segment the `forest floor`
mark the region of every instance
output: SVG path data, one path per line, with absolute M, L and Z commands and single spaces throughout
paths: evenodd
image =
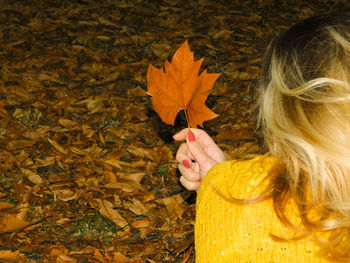
M 182 112 L 178 117 L 174 126 L 164 124 L 152 109 L 151 98 L 146 93 L 147 87 L 146 74 L 149 63 L 160 68 L 166 59 L 170 59 L 178 47 L 187 39 L 196 59 L 205 58 L 202 67 L 212 73 L 221 73 L 207 100 L 207 105 L 220 116 L 205 123 L 205 129 L 225 152 L 228 158 L 248 158 L 264 152 L 261 133 L 256 129 L 254 103 L 257 82 L 261 69 L 262 55 L 270 39 L 276 34 L 296 22 L 313 14 L 328 10 L 335 2 L 324 0 L 294 1 L 234 0 L 200 0 L 196 1 L 178 0 L 105 0 L 19 1 L 1 0 L 0 8 L 0 262 L 194 262 L 193 227 L 195 216 L 195 194 L 184 189 L 178 182 L 177 164 L 174 158 L 179 143 L 174 143 L 171 135 L 187 126 Z

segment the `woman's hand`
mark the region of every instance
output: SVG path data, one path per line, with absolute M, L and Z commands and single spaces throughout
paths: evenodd
M 182 175 L 179 180 L 185 188 L 189 190 L 198 190 L 202 179 L 211 168 L 216 164 L 226 160 L 224 153 L 204 130 L 191 128 L 190 130 L 184 129 L 173 136 L 174 140 L 181 141 L 186 140 L 186 143 L 182 143 L 179 148 L 176 155 L 176 159 L 179 163 L 178 168 Z

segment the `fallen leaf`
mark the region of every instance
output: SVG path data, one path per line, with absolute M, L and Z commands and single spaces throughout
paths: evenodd
M 149 219 L 145 218 L 145 219 L 138 220 L 133 222 L 131 225 L 136 228 L 142 228 L 149 227 L 150 222 Z
M 160 44 L 156 43 L 154 43 L 150 45 L 150 47 L 154 54 L 159 57 L 164 59 L 165 58 L 167 57 L 171 49 L 171 46 L 165 43 Z
M 65 149 L 55 141 L 50 139 L 49 137 L 48 140 L 48 141 L 55 149 L 64 154 L 67 154 L 67 150 Z
M 145 190 L 143 188 L 141 189 L 137 187 L 132 184 L 128 183 L 107 183 L 109 184 L 105 184 L 103 187 L 107 189 L 120 189 L 125 192 L 128 193 L 130 193 L 139 189 L 141 190 Z
M 77 131 L 81 129 L 79 124 L 77 122 L 67 119 L 59 119 L 58 123 L 64 127 L 72 131 Z
M 135 261 L 133 260 L 132 260 L 123 255 L 122 253 L 118 252 L 113 252 L 113 261 L 115 262 L 126 263 L 130 263 Z
M 87 109 L 89 112 L 89 114 L 93 114 L 99 111 L 100 111 L 103 106 L 104 100 L 104 98 L 100 96 L 90 96 L 90 97 L 85 99 L 78 103 L 76 104 L 79 105 L 86 104 Z
M 154 160 L 155 159 L 153 155 L 150 150 L 139 147 L 137 147 L 132 145 L 126 149 L 132 155 L 139 158 L 146 158 L 152 160 Z
M 83 133 L 83 134 L 87 136 L 88 138 L 92 137 L 95 132 L 89 125 L 85 124 L 82 125 Z
M 50 251 L 50 256 L 55 257 L 57 257 L 62 254 L 66 254 L 68 250 L 65 248 L 62 249 L 54 248 Z
M 85 151 L 73 146 L 68 147 L 70 148 L 71 152 L 72 152 L 78 155 L 85 156 L 87 153 Z
M 148 94 L 152 96 L 153 109 L 158 113 L 163 122 L 173 125 L 177 114 L 180 110 L 184 110 L 187 117 L 188 125 L 195 128 L 198 125 L 203 126 L 203 122 L 219 116 L 211 111 L 205 104 L 209 91 L 220 74 L 212 73 L 207 73 L 205 69 L 199 77 L 198 75 L 203 59 L 194 62 L 193 52 L 189 48 L 188 43 L 186 40 L 173 56 L 171 63 L 166 60 L 164 69 L 157 69 L 150 64 L 147 73 L 147 78 Z
M 120 214 L 117 210 L 113 209 L 113 204 L 110 202 L 106 200 L 98 200 L 99 204 L 99 211 L 103 217 L 104 217 L 112 221 L 118 226 L 122 228 L 128 225 L 128 223 Z
M 28 129 L 21 135 L 24 137 L 28 139 L 37 140 L 41 139 L 43 136 L 43 134 L 33 129 Z
M 104 25 L 115 27 L 117 27 L 117 25 L 111 21 L 103 17 L 97 17 L 98 22 Z
M 132 199 L 130 203 L 130 201 L 124 202 L 123 207 L 133 212 L 134 214 L 139 215 L 147 214 L 148 213 L 148 209 L 138 200 L 136 199 Z
M 116 176 L 113 172 L 109 171 L 105 171 L 102 179 L 103 183 L 107 184 L 110 183 L 116 183 L 117 181 Z
M 18 216 L 14 214 L 7 214 L 0 218 L 0 233 L 11 232 L 13 231 L 22 229 L 30 225 L 31 223 L 24 220 L 20 218 L 18 218 Z
M 43 183 L 43 179 L 37 174 L 27 169 L 23 168 L 21 168 L 21 170 L 23 173 L 28 179 L 30 181 L 35 184 L 41 184 Z
M 143 173 L 136 173 L 124 175 L 123 174 L 119 174 L 118 178 L 122 183 L 119 184 L 124 184 L 128 185 L 129 188 L 134 189 L 132 190 L 138 189 L 142 191 L 145 191 L 145 189 L 140 183 L 142 179 L 145 175 L 145 173 L 141 172 Z M 122 189 L 125 191 L 125 188 Z
M 147 94 L 145 90 L 143 90 L 139 85 L 138 87 L 130 89 L 127 90 L 127 95 L 129 98 L 140 97 L 145 96 Z
M 65 255 L 59 255 L 57 258 L 57 263 L 73 263 L 77 262 L 77 260 L 69 256 Z
M 232 33 L 232 31 L 226 30 L 222 30 L 218 32 L 213 36 L 213 39 L 225 39 L 225 40 L 229 38 Z
M 182 199 L 181 195 L 174 195 L 174 196 L 162 198 L 163 199 L 156 200 L 156 202 L 162 205 L 162 209 L 160 210 L 166 210 L 162 212 L 165 216 L 164 217 L 166 220 L 170 222 L 182 217 L 183 211 L 183 209 L 181 207 L 182 201 L 183 203 L 183 197 Z
M 95 253 L 93 252 L 97 249 L 93 247 L 88 246 L 90 247 L 86 247 L 81 250 L 77 251 L 71 251 L 70 250 L 69 255 L 77 255 L 90 254 Z
M 121 163 L 122 162 L 116 159 L 107 159 L 109 160 L 105 160 L 104 162 L 109 165 L 111 166 L 122 170 Z
M 59 200 L 66 201 L 72 200 L 76 198 L 77 194 L 78 193 L 74 192 L 70 189 L 60 189 L 62 190 L 57 190 L 53 191 L 55 195 L 56 195 Z
M 9 203 L 0 201 L 0 211 L 6 209 L 11 208 L 15 205 L 13 205 Z
M 23 256 L 25 255 L 22 254 L 18 251 L 4 250 L 0 250 L 0 259 L 18 259 Z

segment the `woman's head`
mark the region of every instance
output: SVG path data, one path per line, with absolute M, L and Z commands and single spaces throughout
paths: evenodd
M 289 29 L 273 40 L 270 45 L 267 52 L 260 87 L 260 119 L 268 146 L 272 154 L 281 159 L 287 167 L 288 177 L 292 191 L 298 191 L 302 178 L 306 178 L 307 183 L 311 190 L 313 201 L 340 212 L 350 218 L 350 10 L 338 12 L 332 12 L 307 19 Z

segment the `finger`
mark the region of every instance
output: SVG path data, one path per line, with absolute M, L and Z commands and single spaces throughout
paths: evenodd
M 181 141 L 186 140 L 188 132 L 188 128 L 186 128 L 177 133 L 173 135 L 174 140 L 179 141 Z M 191 131 L 199 135 L 202 132 L 206 133 L 204 131 L 199 129 L 193 128 L 191 128 Z
M 191 152 L 191 153 L 198 164 L 204 172 L 204 174 L 214 165 L 217 163 L 211 158 L 209 156 L 205 151 L 204 149 L 197 140 L 196 137 L 194 141 L 191 137 L 189 138 L 187 138 L 187 143 L 188 151 Z
M 193 182 L 197 182 L 201 181 L 201 177 L 199 173 L 195 172 L 192 168 L 188 168 L 185 166 L 179 163 L 178 168 L 183 177 L 187 180 Z
M 176 154 L 175 158 L 177 161 L 181 163 L 183 159 L 189 159 L 189 155 L 188 157 L 189 152 L 188 147 L 186 143 L 182 143 L 179 147 Z
M 188 190 L 198 190 L 200 186 L 201 183 L 200 182 L 196 182 L 188 181 L 185 177 L 181 176 L 180 179 L 181 184 Z
M 182 141 L 186 139 L 188 131 L 188 128 L 186 128 L 177 133 L 173 135 L 174 140 L 178 141 Z
M 179 147 L 176 154 L 175 159 L 180 163 L 182 163 L 183 160 L 190 160 L 188 161 L 194 160 L 194 158 L 190 151 L 189 152 L 188 147 L 186 143 L 182 143 Z
M 203 130 L 199 129 L 193 129 L 191 128 L 190 130 L 194 136 L 196 141 L 198 141 L 202 146 L 204 148 L 210 147 L 211 145 L 215 145 L 215 143 L 211 137 Z M 191 133 L 189 132 L 188 131 L 187 136 Z

